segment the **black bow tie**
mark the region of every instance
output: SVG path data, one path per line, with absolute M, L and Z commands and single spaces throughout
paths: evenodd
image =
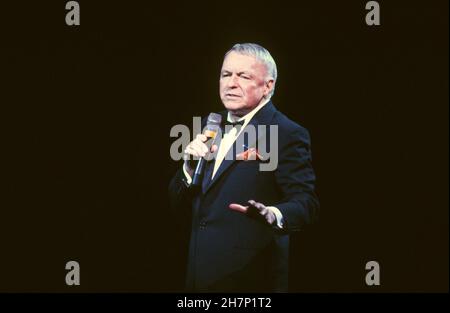
M 223 125 L 230 125 L 234 127 L 238 125 L 242 126 L 244 124 L 244 120 L 239 121 L 235 122 L 230 122 L 227 120 L 225 120 L 225 124 Z

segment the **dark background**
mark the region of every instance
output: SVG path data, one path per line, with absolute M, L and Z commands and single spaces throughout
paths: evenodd
M 22 1 L 16 4 L 1 3 L 0 11 L 1 107 L 2 143 L 0 237 L 0 292 L 113 292 L 117 291 L 160 292 L 181 290 L 187 249 L 188 223 L 175 222 L 168 213 L 167 184 L 180 164 L 169 159 L 170 129 L 176 124 L 192 125 L 192 117 L 223 109 L 218 94 L 218 75 L 224 53 L 236 42 L 256 42 L 267 48 L 277 61 L 279 76 L 273 102 L 282 112 L 309 129 L 312 137 L 313 163 L 317 176 L 317 190 L 321 203 L 320 223 L 293 238 L 291 265 L 291 291 L 334 292 L 389 292 L 448 291 L 448 1 L 381 1 L 381 26 L 371 28 L 365 24 L 365 1 L 207 1 L 83 1 L 81 5 L 81 27 L 70 27 L 65 24 L 65 1 Z M 81 264 L 81 287 L 65 286 L 65 262 L 75 260 Z M 365 263 L 371 260 L 377 260 L 381 267 L 381 287 L 365 286 Z

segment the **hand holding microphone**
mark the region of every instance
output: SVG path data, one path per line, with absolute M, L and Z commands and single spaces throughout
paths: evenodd
M 210 138 L 203 134 L 198 134 L 194 140 L 189 143 L 184 152 L 187 159 L 192 159 L 192 157 L 198 159 L 203 158 L 209 153 L 214 153 L 219 147 L 215 144 L 211 145 L 210 149 L 208 149 L 208 145 L 206 143 Z M 186 160 L 186 168 L 191 176 L 193 175 L 195 168 L 192 168 L 189 160 Z
M 203 178 L 204 169 L 206 161 L 211 154 L 216 152 L 218 148 L 216 141 L 217 134 L 220 133 L 221 114 L 211 113 L 208 117 L 207 124 L 202 134 L 198 134 L 194 140 L 188 144 L 185 150 L 185 167 L 192 178 L 192 186 L 200 186 Z M 189 160 L 193 157 L 199 160 L 194 169 Z

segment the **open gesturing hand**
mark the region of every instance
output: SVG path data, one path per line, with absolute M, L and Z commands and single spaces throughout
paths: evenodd
M 276 217 L 273 211 L 271 210 L 263 204 L 255 201 L 253 200 L 249 200 L 247 206 L 242 205 L 234 203 L 230 204 L 229 207 L 230 209 L 247 214 L 251 216 L 261 217 L 265 219 L 265 221 L 271 225 L 276 222 Z

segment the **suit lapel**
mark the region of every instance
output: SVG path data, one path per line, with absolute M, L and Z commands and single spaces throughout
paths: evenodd
M 213 161 L 209 161 L 206 165 L 203 179 L 202 184 L 202 190 L 204 193 L 210 183 L 211 182 L 211 178 L 214 167 L 214 163 Z
M 206 193 L 219 179 L 230 167 L 236 160 L 235 159 L 236 150 L 239 151 L 239 149 L 236 149 L 236 142 L 244 142 L 242 137 L 245 133 L 245 127 L 240 134 L 236 139 L 226 156 L 220 165 L 213 179 L 211 179 L 212 173 L 214 166 L 209 163 L 209 170 L 208 177 L 209 178 L 205 177 L 204 181 L 207 180 L 207 183 L 202 186 L 203 193 Z M 268 125 L 272 119 L 273 115 L 276 111 L 274 106 L 270 100 L 269 102 L 260 109 L 254 116 L 246 127 L 252 125 L 257 130 L 258 125 Z M 247 143 L 247 147 L 254 147 L 256 144 L 258 136 L 258 132 L 256 131 L 256 141 L 250 142 Z M 231 152 L 234 155 L 230 155 Z

